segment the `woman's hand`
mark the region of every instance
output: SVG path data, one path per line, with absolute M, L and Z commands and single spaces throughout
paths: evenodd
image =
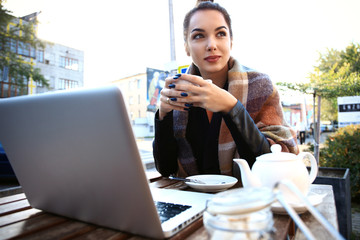
M 221 112 L 226 113 L 230 111 L 237 103 L 237 99 L 231 94 L 227 91 L 213 84 L 211 80 L 204 80 L 202 77 L 193 75 L 186 74 L 182 74 L 178 79 L 173 82 L 175 86 L 174 90 L 181 93 L 186 93 L 188 96 L 183 96 L 177 99 L 176 104 L 178 106 L 184 106 L 184 102 L 188 105 L 191 104 L 192 106 L 201 107 L 207 110 L 214 112 Z M 187 80 L 183 81 L 180 80 Z
M 188 74 L 179 74 L 174 77 L 167 78 L 165 81 L 165 86 L 161 92 L 159 117 L 161 121 L 165 115 L 172 110 L 187 111 L 192 106 L 200 107 L 213 112 L 220 112 L 227 113 L 236 105 L 237 99 L 227 91 L 213 84 L 211 80 L 204 80 L 202 77 Z
M 168 113 L 173 110 L 183 111 L 187 111 L 191 105 L 190 105 L 185 102 L 178 102 L 178 99 L 188 96 L 188 94 L 184 92 L 175 89 L 178 79 L 181 75 L 181 74 L 174 75 L 176 76 L 166 78 L 164 88 L 160 91 L 160 96 L 159 120 L 162 120 L 166 115 Z

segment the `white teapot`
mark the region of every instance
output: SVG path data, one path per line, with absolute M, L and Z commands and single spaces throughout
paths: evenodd
M 276 183 L 284 179 L 292 181 L 303 194 L 307 197 L 310 185 L 316 178 L 318 170 L 318 166 L 315 157 L 309 153 L 303 152 L 297 155 L 291 153 L 281 152 L 281 146 L 277 144 L 271 146 L 271 153 L 264 154 L 256 158 L 251 171 L 246 160 L 240 159 L 233 159 L 240 167 L 242 183 L 244 187 L 266 187 L 273 188 Z M 298 198 L 290 191 L 284 187 L 280 187 L 280 191 L 282 191 L 286 200 L 290 203 L 296 203 Z M 304 157 L 308 157 L 311 163 L 311 170 L 309 174 L 303 161 Z

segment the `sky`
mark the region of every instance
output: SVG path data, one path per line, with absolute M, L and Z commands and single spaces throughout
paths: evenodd
M 5 8 L 11 11 L 13 16 L 20 17 L 40 10 L 38 35 L 40 38 L 84 51 L 84 78 L 85 86 L 97 86 L 129 76 L 146 72 L 146 67 L 167 70 L 170 60 L 170 41 L 168 0 L 138 0 L 134 1 L 112 0 L 6 0 L 4 4 Z M 265 73 L 269 74 L 273 82 L 304 82 L 308 81 L 307 77 L 317 63 L 320 53 L 326 53 L 328 49 L 342 50 L 352 43 L 360 43 L 360 0 L 219 0 L 215 1 L 227 9 L 232 19 L 232 26 L 234 35 L 232 55 L 239 60 L 241 64 Z M 196 0 L 173 0 L 173 7 L 175 34 L 176 61 L 179 66 L 191 63 L 191 59 L 185 55 L 182 25 L 185 14 L 195 5 Z

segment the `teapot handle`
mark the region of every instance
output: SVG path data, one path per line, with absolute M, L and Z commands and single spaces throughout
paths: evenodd
M 318 170 L 318 165 L 316 160 L 314 156 L 311 154 L 307 152 L 301 152 L 298 156 L 301 160 L 307 157 L 310 159 L 311 166 L 311 170 L 309 176 L 309 183 L 312 184 L 317 176 Z

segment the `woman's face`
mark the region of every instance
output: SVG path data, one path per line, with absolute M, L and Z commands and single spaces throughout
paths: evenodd
M 219 72 L 225 69 L 227 70 L 227 64 L 230 57 L 230 52 L 232 45 L 232 40 L 230 36 L 229 28 L 222 14 L 215 10 L 200 10 L 194 14 L 190 20 L 187 39 L 186 40 L 185 46 L 187 54 L 192 57 L 193 61 L 200 71 L 201 75 L 207 75 Z

